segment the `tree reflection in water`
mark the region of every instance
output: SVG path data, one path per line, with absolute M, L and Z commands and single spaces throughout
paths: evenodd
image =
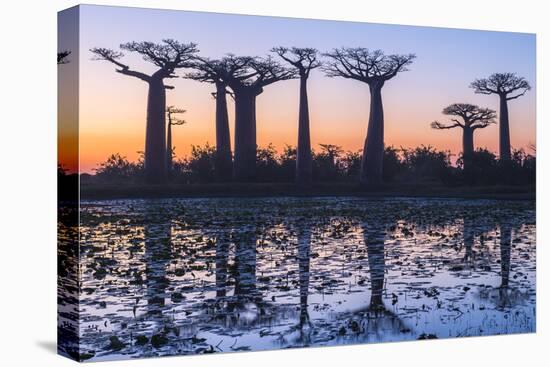
M 416 200 L 372 201 L 361 199 L 264 199 L 250 199 L 245 210 L 241 202 L 232 200 L 123 201 L 85 206 L 83 210 L 83 243 L 80 248 L 84 292 L 80 297 L 83 350 L 93 360 L 161 355 L 189 354 L 418 339 L 424 335 L 436 337 L 487 335 L 534 330 L 535 295 L 534 291 L 535 245 L 534 211 L 529 203 Z

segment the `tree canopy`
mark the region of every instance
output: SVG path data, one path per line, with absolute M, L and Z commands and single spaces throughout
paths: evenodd
M 523 77 L 519 77 L 514 73 L 495 73 L 487 78 L 475 79 L 469 86 L 474 89 L 475 93 L 480 94 L 498 94 L 506 97 L 507 100 L 515 99 L 525 94 L 531 88 L 528 82 Z M 507 95 L 514 94 L 511 96 Z
M 376 80 L 385 81 L 395 77 L 399 72 L 403 72 L 408 70 L 407 66 L 411 64 L 416 57 L 416 54 L 398 55 L 399 54 L 386 55 L 380 50 L 371 51 L 366 48 L 359 47 L 357 48 L 337 48 L 329 52 L 323 54 L 328 60 L 323 65 L 323 69 L 328 77 L 341 77 L 353 79 L 364 82 L 369 83 Z
M 488 108 L 482 108 L 476 105 L 464 103 L 456 103 L 448 106 L 443 109 L 442 114 L 450 116 L 455 116 L 461 118 L 461 120 L 457 118 L 451 118 L 449 123 L 442 123 L 438 121 L 432 122 L 431 126 L 435 129 L 449 129 L 457 127 L 476 129 L 483 128 L 496 123 L 496 112 Z

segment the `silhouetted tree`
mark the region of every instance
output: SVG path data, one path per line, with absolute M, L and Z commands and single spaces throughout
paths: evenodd
M 474 89 L 477 94 L 498 94 L 500 101 L 499 153 L 501 161 L 505 162 L 509 162 L 511 158 L 510 130 L 509 125 L 508 101 L 521 97 L 531 88 L 528 82 L 522 77 L 515 76 L 515 73 L 495 73 L 487 78 L 477 79 L 471 83 L 470 87 Z
M 216 113 L 215 117 L 216 135 L 216 175 L 219 180 L 226 181 L 231 180 L 233 166 L 232 159 L 227 101 L 226 95 L 228 94 L 227 85 L 224 78 L 230 72 L 223 67 L 227 65 L 217 60 L 211 60 L 204 58 L 198 58 L 196 63 L 194 63 L 193 67 L 195 71 L 188 74 L 184 77 L 194 80 L 211 83 L 215 84 L 216 92 L 212 93 L 216 101 Z
M 186 112 L 186 110 L 174 107 L 175 106 L 169 106 L 166 108 L 166 112 L 168 120 L 167 142 L 166 150 L 167 156 L 167 171 L 169 175 L 172 171 L 173 163 L 174 149 L 175 149 L 172 145 L 172 125 L 182 125 L 186 123 L 186 120 L 176 118 L 175 115 L 182 114 Z
M 326 179 L 333 180 L 337 178 L 341 172 L 340 157 L 343 152 L 342 147 L 337 145 L 327 144 L 320 144 L 321 149 L 320 153 L 314 155 L 314 162 L 315 174 L 316 178 L 322 180 Z
M 462 144 L 464 169 L 467 170 L 470 168 L 474 151 L 474 134 L 475 130 L 485 128 L 495 123 L 496 114 L 495 111 L 487 108 L 481 108 L 475 105 L 463 103 L 456 103 L 448 106 L 443 109 L 442 114 L 450 116 L 457 116 L 450 119 L 451 123 L 442 123 L 438 121 L 432 121 L 431 128 L 442 130 L 443 129 L 461 128 L 463 132 Z
M 135 77 L 147 83 L 149 87 L 147 105 L 147 114 L 145 148 L 145 173 L 147 182 L 163 182 L 166 178 L 166 90 L 174 87 L 164 85 L 164 79 L 176 77 L 174 73 L 176 69 L 190 66 L 191 61 L 198 50 L 195 43 L 182 43 L 166 38 L 162 43 L 144 42 L 131 42 L 119 45 L 121 49 L 131 52 L 135 52 L 143 56 L 143 59 L 155 65 L 158 69 L 150 75 L 134 70 L 119 61 L 124 55 L 124 53 L 105 48 L 93 48 L 89 51 L 95 54 L 97 60 L 106 60 L 117 66 L 116 72 L 129 76 Z
M 312 178 L 312 160 L 310 134 L 308 101 L 307 88 L 307 80 L 311 71 L 321 65 L 317 58 L 317 50 L 312 48 L 295 48 L 278 47 L 271 50 L 295 68 L 298 73 L 300 80 L 300 92 L 297 153 L 296 166 L 296 184 L 304 186 L 310 185 Z
M 380 185 L 382 181 L 384 146 L 384 121 L 381 91 L 386 81 L 390 80 L 400 72 L 407 71 L 406 66 L 411 64 L 416 55 L 412 54 L 406 55 L 386 55 L 380 50 L 370 51 L 365 48 L 340 48 L 324 54 L 330 60 L 323 65 L 326 75 L 330 77 L 340 77 L 357 80 L 368 84 L 371 96 L 369 121 L 367 135 L 364 146 L 360 177 L 360 182 L 366 186 Z
M 235 146 L 233 174 L 234 178 L 239 181 L 248 181 L 254 179 L 256 162 L 256 97 L 263 92 L 264 87 L 279 81 L 296 77 L 294 71 L 286 69 L 270 57 L 265 58 L 239 57 L 232 55 L 227 55 L 221 61 L 225 73 L 223 78 L 234 93 L 235 103 Z
M 66 50 L 57 53 L 57 64 L 59 65 L 61 64 L 65 64 L 69 63 L 68 57 L 71 53 L 71 51 Z

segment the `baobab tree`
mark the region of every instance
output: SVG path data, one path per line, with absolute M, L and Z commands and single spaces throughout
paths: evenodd
M 66 50 L 57 53 L 57 63 L 58 65 L 65 64 L 69 63 L 68 57 L 71 53 L 71 51 Z
M 404 55 L 386 55 L 380 50 L 371 51 L 365 48 L 340 48 L 324 54 L 328 59 L 324 64 L 323 69 L 328 77 L 341 77 L 356 80 L 368 84 L 370 92 L 370 111 L 367 134 L 364 145 L 360 175 L 360 183 L 366 187 L 381 185 L 384 148 L 384 120 L 381 90 L 385 82 L 395 77 L 398 73 L 408 71 L 407 66 L 411 64 L 416 55 L 412 54 Z
M 486 78 L 476 79 L 469 86 L 474 89 L 475 93 L 488 95 L 491 94 L 497 94 L 500 100 L 499 143 L 499 154 L 501 162 L 509 162 L 511 159 L 511 149 L 508 106 L 508 101 L 521 97 L 531 88 L 529 84 L 523 77 L 519 77 L 514 73 L 496 73 Z
M 432 121 L 431 128 L 441 130 L 446 129 L 461 128 L 463 133 L 462 146 L 464 169 L 467 170 L 470 168 L 472 157 L 474 153 L 474 134 L 475 130 L 485 128 L 495 123 L 496 111 L 486 108 L 482 108 L 476 105 L 464 103 L 456 103 L 448 106 L 443 109 L 442 113 L 448 116 L 452 116 L 449 123 L 442 123 L 438 121 Z
M 173 156 L 174 148 L 172 145 L 172 126 L 177 125 L 182 125 L 186 123 L 185 119 L 180 119 L 175 116 L 182 114 L 186 112 L 186 110 L 174 107 L 175 106 L 168 106 L 166 109 L 166 115 L 168 119 L 167 126 L 168 124 L 166 154 L 167 152 L 167 172 L 169 176 L 171 172 L 173 164 Z
M 227 181 L 231 179 L 233 166 L 232 158 L 229 123 L 227 104 L 227 94 L 229 93 L 224 77 L 229 72 L 223 67 L 226 65 L 218 60 L 211 60 L 204 58 L 197 58 L 197 60 L 193 65 L 194 71 L 185 75 L 186 78 L 203 82 L 213 83 L 216 88 L 216 92 L 212 93 L 216 101 L 215 127 L 216 131 L 216 143 L 215 172 L 218 180 Z
M 321 65 L 320 61 L 317 58 L 317 50 L 312 48 L 295 48 L 278 47 L 271 50 L 295 68 L 298 73 L 300 80 L 299 115 L 298 122 L 298 137 L 296 163 L 296 183 L 299 185 L 310 185 L 312 178 L 312 159 L 310 135 L 309 110 L 308 105 L 307 82 L 310 72 Z
M 132 42 L 121 44 L 120 49 L 130 52 L 135 52 L 143 56 L 144 60 L 153 64 L 157 67 L 156 71 L 150 75 L 145 73 L 133 70 L 119 60 L 125 55 L 121 52 L 105 48 L 93 48 L 89 50 L 95 55 L 95 59 L 107 61 L 118 67 L 114 70 L 121 74 L 134 77 L 148 83 L 148 88 L 145 148 L 144 164 L 146 180 L 152 183 L 164 182 L 166 178 L 166 90 L 174 87 L 165 85 L 164 80 L 168 78 L 175 78 L 175 70 L 189 66 L 198 50 L 195 43 L 182 43 L 166 38 L 162 43 L 144 42 Z
M 235 101 L 235 147 L 233 171 L 233 178 L 238 181 L 249 181 L 254 179 L 255 175 L 257 145 L 256 140 L 256 97 L 262 93 L 265 87 L 279 81 L 295 78 L 295 72 L 284 67 L 271 58 L 240 57 L 232 55 L 228 55 L 221 60 L 222 68 L 225 72 L 223 79 L 233 92 Z

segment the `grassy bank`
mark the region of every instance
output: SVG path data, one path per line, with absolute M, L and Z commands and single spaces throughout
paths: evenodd
M 176 184 L 156 185 L 134 184 L 82 183 L 81 188 L 81 199 L 89 200 L 135 198 L 203 197 L 249 197 L 278 196 L 346 196 L 369 197 L 430 197 L 480 199 L 522 199 L 535 200 L 535 186 L 488 186 L 452 187 L 440 185 L 412 184 L 408 185 L 388 185 L 378 189 L 366 190 L 354 183 L 340 183 L 316 184 L 306 189 L 298 187 L 290 183 L 241 183 L 219 184 L 192 184 L 186 185 Z

